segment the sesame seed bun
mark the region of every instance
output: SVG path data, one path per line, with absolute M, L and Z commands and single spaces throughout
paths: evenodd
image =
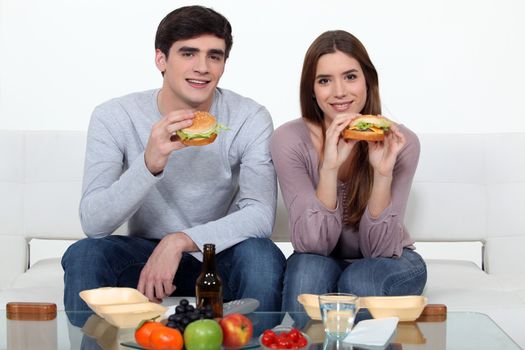
M 193 136 L 209 133 L 213 131 L 217 128 L 217 122 L 214 116 L 207 112 L 202 111 L 198 111 L 194 113 L 193 124 L 186 128 L 181 129 L 179 135 L 181 138 L 181 143 L 188 146 L 201 146 L 213 143 L 218 135 L 214 132 L 207 137 L 195 137 Z

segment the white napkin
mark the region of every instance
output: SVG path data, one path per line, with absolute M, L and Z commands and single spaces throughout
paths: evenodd
M 361 345 L 379 347 L 384 347 L 391 338 L 396 329 L 399 318 L 395 317 L 388 317 L 388 318 L 364 320 L 359 322 L 352 330 L 351 333 L 342 341 L 356 345 Z

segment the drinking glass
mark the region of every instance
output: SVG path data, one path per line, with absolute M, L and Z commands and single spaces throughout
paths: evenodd
M 327 337 L 341 339 L 347 336 L 350 332 L 353 326 L 356 314 L 359 308 L 358 302 L 358 298 L 356 295 L 344 293 L 329 293 L 325 294 L 319 295 L 319 304 L 323 323 Z

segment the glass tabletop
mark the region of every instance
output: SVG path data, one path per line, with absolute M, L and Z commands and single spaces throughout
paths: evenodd
M 84 326 L 80 328 L 71 325 L 64 311 L 57 312 L 57 318 L 49 321 L 36 321 L 6 320 L 4 309 L 0 318 L 0 349 L 81 349 L 130 349 L 125 344 L 132 344 L 134 340 L 134 329 L 119 329 L 111 325 L 101 318 L 95 315 L 90 316 Z M 400 322 L 390 344 L 383 349 L 517 349 L 521 349 L 501 328 L 485 314 L 470 312 L 449 312 L 446 317 L 438 320 L 426 320 L 414 322 Z M 254 324 L 254 338 L 247 348 L 258 348 L 257 337 L 263 330 L 285 322 L 294 322 L 294 319 L 307 321 L 300 325 L 301 330 L 309 335 L 313 343 L 310 349 L 321 349 L 325 350 L 338 349 L 368 349 L 364 347 L 353 347 L 347 344 L 333 344 L 325 341 L 323 327 L 320 321 L 310 321 L 304 313 L 289 314 L 281 313 L 266 313 L 256 312 L 248 315 Z M 361 319 L 368 318 L 364 315 Z

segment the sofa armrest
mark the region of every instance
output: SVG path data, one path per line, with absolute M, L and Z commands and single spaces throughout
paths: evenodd
M 0 235 L 0 288 L 7 288 L 15 278 L 26 271 L 28 263 L 28 245 L 25 237 L 12 235 Z

